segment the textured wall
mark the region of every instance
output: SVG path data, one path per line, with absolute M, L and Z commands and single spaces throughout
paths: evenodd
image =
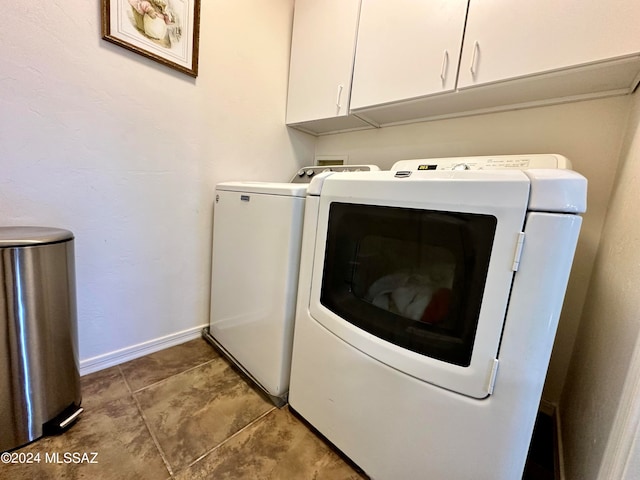
M 80 348 L 80 359 L 90 359 L 208 323 L 212 199 L 215 183 L 226 180 L 287 180 L 298 167 L 312 161 L 314 138 L 286 129 L 284 122 L 293 0 L 206 0 L 201 3 L 200 74 L 196 80 L 100 39 L 100 3 L 77 0 L 54 0 L 46 2 L 11 2 L 0 17 L 0 223 L 7 225 L 48 225 L 67 228 L 75 232 Z
M 632 419 L 624 418 L 628 409 L 639 410 L 632 403 L 640 401 L 636 392 L 628 392 L 638 383 L 637 378 L 627 377 L 628 370 L 637 375 L 638 365 L 629 365 L 640 361 L 640 357 L 633 351 L 638 348 L 640 329 L 640 227 L 637 204 L 640 187 L 640 96 L 636 92 L 627 136 L 615 187 L 603 231 L 602 240 L 595 265 L 565 389 L 562 396 L 561 411 L 567 480 L 618 480 L 621 476 L 609 477 L 610 468 L 616 469 L 620 467 L 610 463 L 625 460 L 624 453 L 615 460 L 604 456 L 606 448 L 609 456 L 617 455 L 621 449 L 629 449 L 631 445 L 619 442 L 620 429 L 613 429 L 615 418 L 619 416 L 620 428 L 633 427 L 623 425 Z M 603 458 L 607 467 L 598 474 Z M 627 478 L 636 478 L 640 472 L 636 463 L 636 476 L 630 474 Z

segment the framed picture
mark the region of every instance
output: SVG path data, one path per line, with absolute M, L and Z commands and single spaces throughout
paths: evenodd
M 200 0 L 102 0 L 102 31 L 103 39 L 189 75 L 196 78 L 198 71 L 199 22 L 200 10 Z

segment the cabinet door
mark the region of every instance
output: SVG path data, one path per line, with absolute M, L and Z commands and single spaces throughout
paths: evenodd
M 362 0 L 351 102 L 351 108 L 355 109 L 419 97 L 454 90 L 468 0 Z
M 547 0 L 525 1 L 501 0 L 471 0 L 469 9 L 458 83 L 458 87 L 462 88 L 598 62 L 603 60 L 626 56 L 640 51 L 640 34 L 638 28 L 640 20 L 640 0 Z
M 336 117 L 348 115 L 349 100 L 360 0 L 296 0 L 295 5 L 291 55 L 287 111 L 287 124 Z

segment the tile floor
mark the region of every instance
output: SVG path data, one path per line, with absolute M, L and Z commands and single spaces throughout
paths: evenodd
M 197 339 L 112 368 L 82 377 L 83 406 L 85 411 L 79 421 L 62 435 L 43 438 L 14 452 L 28 454 L 33 461 L 40 453 L 40 463 L 0 465 L 0 479 L 94 479 L 103 480 L 130 479 L 177 480 L 208 479 L 327 479 L 366 479 L 286 408 L 277 409 L 247 384 L 241 376 L 203 340 Z M 85 461 L 90 460 L 95 451 L 97 463 L 65 463 L 65 453 L 86 453 Z M 69 455 L 70 460 L 84 457 Z
M 259 479 L 278 480 L 301 479 L 354 480 L 367 478 L 286 408 L 278 409 L 260 395 L 204 340 L 198 339 L 81 378 L 84 411 L 79 421 L 62 435 L 43 438 L 15 451 L 35 461 L 29 464 L 0 464 L 0 480 L 62 479 L 135 480 Z M 532 458 L 523 477 L 528 480 L 553 480 L 553 472 L 544 469 L 544 463 Z M 83 463 L 65 463 L 66 458 L 83 460 Z M 97 463 L 86 463 L 94 457 Z M 39 463 L 34 460 L 39 453 Z

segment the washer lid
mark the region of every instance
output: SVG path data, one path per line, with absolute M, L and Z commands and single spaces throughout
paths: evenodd
M 73 233 L 65 229 L 34 226 L 8 226 L 6 227 L 0 227 L 0 248 L 17 247 L 30 246 L 55 243 L 71 240 L 74 238 Z
M 264 194 L 299 197 L 305 197 L 307 192 L 308 184 L 277 183 L 269 182 L 262 182 L 245 181 L 241 182 L 224 182 L 216 185 L 216 190 L 251 193 L 258 194 Z

